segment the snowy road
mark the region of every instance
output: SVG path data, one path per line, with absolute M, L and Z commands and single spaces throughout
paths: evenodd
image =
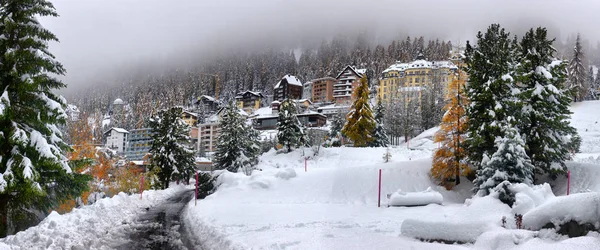
M 193 197 L 193 190 L 185 190 L 175 194 L 163 203 L 153 208 L 149 208 L 147 212 L 139 216 L 137 220 L 127 232 L 130 238 L 130 242 L 117 247 L 117 249 L 127 250 L 134 249 L 179 249 L 183 250 L 190 249 L 200 249 L 192 244 L 187 238 L 188 234 L 183 226 L 181 218 L 181 213 L 185 207 Z

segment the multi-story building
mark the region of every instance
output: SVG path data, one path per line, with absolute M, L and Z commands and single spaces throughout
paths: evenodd
M 236 97 L 235 97 L 238 107 L 248 113 L 252 113 L 253 111 L 258 109 L 260 108 L 261 102 L 264 97 L 262 93 L 260 92 L 247 91 L 245 92 L 238 93 Z
M 332 77 L 326 77 L 322 78 L 316 79 L 310 81 L 312 86 L 311 101 L 314 103 L 329 103 L 334 101 L 333 92 L 333 87 L 336 79 Z
M 307 99 L 311 101 L 312 101 L 312 88 L 313 84 L 310 80 L 309 82 L 304 83 L 303 88 L 303 92 L 302 97 L 303 99 Z
M 120 128 L 113 127 L 104 133 L 105 143 L 105 147 L 109 148 L 116 151 L 118 153 L 123 153 L 125 148 L 126 148 L 126 144 L 129 132 L 127 130 Z
M 152 130 L 149 128 L 142 128 L 140 129 L 134 129 L 129 131 L 128 141 L 125 153 L 127 160 L 134 161 L 138 161 L 143 160 L 144 156 L 146 156 L 150 150 L 152 142 Z
M 303 85 L 297 77 L 290 75 L 285 75 L 274 87 L 274 95 L 273 100 L 279 101 L 281 102 L 286 99 L 299 99 L 302 97 L 303 89 Z
M 433 84 L 440 84 L 443 88 L 445 93 L 447 93 L 447 86 L 455 78 L 458 67 L 449 61 L 428 61 L 420 54 L 416 60 L 410 63 L 397 63 L 391 66 L 387 69 L 383 71 L 379 83 L 378 96 L 382 101 L 387 102 L 391 101 L 392 96 L 405 91 L 416 92 L 420 93 L 423 88 L 431 86 Z
M 352 102 L 354 98 L 353 94 L 355 89 L 360 85 L 360 79 L 366 74 L 366 69 L 357 69 L 352 66 L 346 66 L 346 68 L 339 73 L 336 77 L 336 81 L 333 86 L 333 96 L 335 103 L 340 104 L 347 104 Z
M 200 147 L 203 147 L 205 152 L 214 152 L 216 149 L 216 142 L 221 130 L 220 123 L 213 121 L 209 121 L 209 122 L 198 125 L 198 128 L 200 139 L 198 142 L 198 150 L 200 150 Z

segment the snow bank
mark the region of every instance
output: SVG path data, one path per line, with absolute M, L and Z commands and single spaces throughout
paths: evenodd
M 517 246 L 523 244 L 528 241 L 533 239 L 537 236 L 537 232 L 526 230 L 515 230 L 498 229 L 485 232 L 479 236 L 473 246 L 477 249 L 512 249 Z M 529 248 L 532 249 L 539 249 L 534 247 Z
M 388 204 L 391 206 L 421 206 L 431 204 L 437 204 L 441 205 L 443 201 L 442 195 L 439 192 L 432 190 L 430 186 L 427 190 L 420 192 L 413 192 L 407 193 L 400 190 L 391 194 L 390 199 Z
M 128 195 L 121 193 L 111 198 L 102 199 L 91 205 L 76 209 L 69 213 L 63 215 L 53 212 L 36 226 L 5 238 L 0 239 L 0 250 L 5 244 L 16 250 L 23 249 L 108 249 L 116 247 L 128 241 L 126 229 L 130 228 L 138 215 L 147 208 L 164 201 L 174 193 L 184 190 L 184 186 L 175 186 L 166 190 L 154 190 L 144 191 L 142 201 L 138 194 Z
M 581 224 L 586 223 L 596 224 L 600 222 L 600 193 L 580 193 L 567 196 L 557 197 L 548 201 L 533 209 L 523 215 L 523 223 L 524 227 L 529 229 L 538 230 L 548 223 L 551 222 L 556 225 L 560 225 L 569 221 L 574 220 Z
M 541 185 L 529 186 L 525 184 L 513 184 L 508 188 L 515 193 L 515 202 L 513 205 L 512 210 L 513 214 L 519 214 L 523 215 L 534 208 L 555 197 L 549 184 L 545 183 Z
M 455 222 L 437 221 L 426 221 L 407 219 L 402 224 L 401 229 L 402 235 L 419 239 L 425 240 L 466 243 L 471 242 L 475 242 L 478 237 L 490 228 L 489 223 L 478 221 L 460 221 Z

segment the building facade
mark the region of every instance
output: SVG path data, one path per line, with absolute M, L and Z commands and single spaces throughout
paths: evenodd
M 195 126 L 197 124 L 198 120 L 198 115 L 195 113 L 183 110 L 181 117 L 183 121 L 191 127 Z
M 327 77 L 311 80 L 312 86 L 311 101 L 314 103 L 327 103 L 334 102 L 333 91 L 333 87 L 336 79 L 332 77 Z
M 220 134 L 221 126 L 220 128 L 220 123 L 216 122 L 208 122 L 210 123 L 199 124 L 198 129 L 200 138 L 198 142 L 197 148 L 199 152 L 202 146 L 205 152 L 215 152 L 216 148 L 217 139 Z
M 129 132 L 127 130 L 120 128 L 119 128 L 114 127 L 109 130 L 105 132 L 104 133 L 105 143 L 105 147 L 109 148 L 116 151 L 118 153 L 123 153 L 126 147 Z
M 240 93 L 235 97 L 238 107 L 248 113 L 252 113 L 255 110 L 259 109 L 263 98 L 264 98 L 263 94 L 261 92 L 245 91 L 247 92 L 242 92 Z
M 285 75 L 274 87 L 274 93 L 273 100 L 279 101 L 281 102 L 286 99 L 298 99 L 302 98 L 303 89 L 303 85 L 297 77 L 290 75 Z
M 303 93 L 301 98 L 310 100 L 311 102 L 312 100 L 312 88 L 313 84 L 310 80 L 309 82 L 304 83 L 303 88 Z
M 139 161 L 143 160 L 144 156 L 148 154 L 150 150 L 152 143 L 152 130 L 149 128 L 144 128 L 140 129 L 134 129 L 129 131 L 128 140 L 126 149 L 125 153 L 127 160 L 134 161 Z
M 367 69 L 357 69 L 352 66 L 346 66 L 346 68 L 339 73 L 336 77 L 336 81 L 333 86 L 333 96 L 335 103 L 340 104 L 347 104 L 351 103 L 354 99 L 354 90 L 358 87 L 360 83 L 360 79 L 365 75 Z

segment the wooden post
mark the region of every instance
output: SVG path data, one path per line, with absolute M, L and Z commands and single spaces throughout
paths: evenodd
M 378 207 L 380 207 L 381 195 L 381 183 L 382 175 L 382 171 L 380 168 L 379 170 L 378 187 Z

